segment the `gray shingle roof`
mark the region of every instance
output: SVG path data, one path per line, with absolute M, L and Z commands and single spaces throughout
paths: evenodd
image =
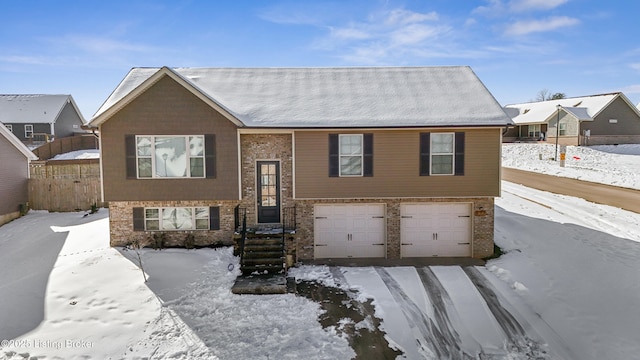
M 68 101 L 72 101 L 71 95 L 46 95 L 36 94 L 34 95 L 0 95 L 0 122 L 5 123 L 55 123 L 58 116 Z
M 621 93 L 613 93 L 611 94 L 605 94 L 571 98 L 544 101 L 509 105 L 505 106 L 507 113 L 512 116 L 513 121 L 518 125 L 544 122 L 557 112 L 557 105 L 561 105 L 565 111 L 569 112 L 574 115 L 577 119 L 590 121 L 605 107 L 615 99 Z
M 246 127 L 400 127 L 413 126 L 504 126 L 512 123 L 499 104 L 471 69 L 465 66 L 450 67 L 373 67 L 351 68 L 180 68 L 168 69 L 230 113 Z M 94 116 L 95 120 L 160 70 L 159 68 L 133 68 Z

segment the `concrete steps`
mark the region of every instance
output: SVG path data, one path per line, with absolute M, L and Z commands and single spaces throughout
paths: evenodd
M 283 246 L 281 237 L 267 234 L 248 234 L 244 246 L 244 253 L 242 258 L 241 269 L 243 275 L 257 274 L 261 274 L 270 273 L 268 274 L 284 273 L 285 268 L 284 264 L 285 260 Z

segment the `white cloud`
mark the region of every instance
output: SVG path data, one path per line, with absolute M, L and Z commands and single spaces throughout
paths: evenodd
M 155 50 L 156 48 L 151 46 L 133 43 L 100 36 L 78 35 L 68 35 L 60 38 L 52 38 L 48 40 L 55 45 L 62 46 L 74 47 L 88 53 L 97 54 L 101 54 L 125 52 L 146 52 Z
M 418 23 L 426 21 L 436 21 L 440 18 L 436 12 L 424 13 L 419 13 L 406 10 L 402 9 L 395 9 L 390 12 L 385 22 L 390 25 L 394 25 L 399 24 L 401 25 L 414 23 Z
M 405 26 L 391 32 L 389 36 L 390 43 L 395 46 L 417 44 L 429 38 L 432 38 L 437 36 L 441 30 L 437 27 L 429 26 L 422 24 L 410 24 L 412 25 Z
M 633 64 L 629 64 L 629 67 L 634 70 L 639 71 L 640 71 L 640 63 L 631 63 Z
M 620 91 L 626 94 L 640 94 L 640 84 L 634 84 L 636 85 L 631 85 L 624 87 L 623 88 L 618 91 Z M 640 103 L 638 104 L 639 106 L 640 104 Z
M 518 13 L 530 11 L 541 11 L 554 9 L 568 2 L 570 0 L 513 0 L 506 2 L 502 0 L 487 0 L 487 5 L 477 7 L 471 13 L 486 15 L 484 16 L 497 17 L 507 13 Z
M 19 64 L 32 65 L 40 65 L 45 64 L 47 60 L 41 57 L 33 56 L 8 55 L 2 55 L 4 56 L 0 56 L 0 62 Z
M 513 36 L 526 35 L 532 33 L 553 31 L 559 28 L 577 25 L 581 22 L 577 19 L 565 16 L 558 17 L 552 17 L 541 20 L 537 20 L 519 21 L 507 27 L 504 34 Z
M 334 38 L 348 40 L 362 40 L 371 38 L 373 35 L 369 32 L 365 30 L 352 27 L 346 28 L 330 28 L 330 32 L 331 32 L 330 36 Z
M 341 58 L 346 61 L 363 64 L 378 64 L 387 62 L 394 58 L 408 53 L 415 54 L 421 53 L 423 47 L 431 45 L 437 39 L 450 31 L 450 27 L 440 23 L 438 14 L 434 12 L 420 13 L 400 8 L 372 13 L 363 20 L 358 22 L 351 22 L 345 25 L 335 26 L 324 26 L 330 30 L 327 35 L 314 41 L 313 48 L 339 53 Z
M 509 4 L 510 9 L 515 12 L 520 12 L 532 10 L 546 10 L 553 9 L 560 6 L 569 0 L 512 0 Z

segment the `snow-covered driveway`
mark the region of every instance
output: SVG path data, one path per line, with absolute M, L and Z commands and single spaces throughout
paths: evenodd
M 376 310 L 375 316 L 383 319 L 382 330 L 386 332 L 389 343 L 404 352 L 403 358 L 414 359 L 573 359 L 554 331 L 524 304 L 509 286 L 482 267 L 435 266 L 429 267 L 362 267 L 356 268 L 342 267 L 335 269 L 316 266 L 304 266 L 292 270 L 295 279 L 325 282 L 327 286 L 336 286 L 346 289 L 355 290 L 360 300 L 373 299 Z

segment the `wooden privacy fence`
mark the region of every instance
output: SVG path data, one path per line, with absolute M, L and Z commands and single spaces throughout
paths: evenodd
M 101 202 L 101 189 L 99 163 L 99 159 L 83 159 L 76 160 L 35 161 L 31 163 L 30 170 L 31 177 L 29 181 L 29 202 L 30 208 L 36 210 L 63 211 L 71 211 L 88 210 L 94 204 L 100 207 L 106 205 Z
M 92 134 L 88 134 L 84 135 L 79 135 L 56 139 L 52 142 L 48 142 L 33 150 L 33 153 L 41 160 L 48 160 L 59 154 L 67 153 L 72 151 L 90 149 L 98 149 L 98 139 Z

